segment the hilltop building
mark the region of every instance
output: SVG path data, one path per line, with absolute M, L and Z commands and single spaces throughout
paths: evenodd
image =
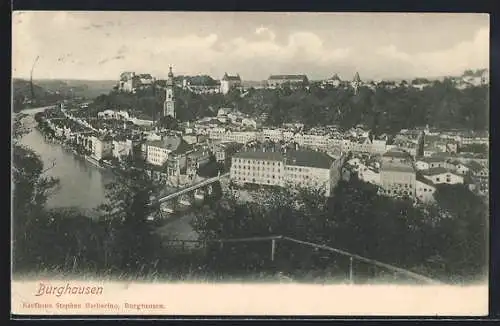
M 270 88 L 279 88 L 285 86 L 283 85 L 288 85 L 291 87 L 304 86 L 308 84 L 308 79 L 306 75 L 272 75 L 268 78 L 267 82 L 267 86 Z
M 123 72 L 120 76 L 120 78 L 118 86 L 118 90 L 124 92 L 129 92 L 134 93 L 138 89 L 145 87 L 152 86 L 156 79 L 149 74 L 137 74 L 134 72 Z
M 362 85 L 362 81 L 361 80 L 358 72 L 356 72 L 354 76 L 353 81 L 352 80 L 351 85 L 354 89 L 356 93 L 361 85 Z
M 241 79 L 238 73 L 236 76 L 225 73 L 220 82 L 220 92 L 223 94 L 227 94 L 231 89 L 241 87 Z
M 342 81 L 338 75 L 339 74 L 334 74 L 332 77 L 322 82 L 323 86 L 331 86 L 337 88 L 341 86 L 342 85 Z

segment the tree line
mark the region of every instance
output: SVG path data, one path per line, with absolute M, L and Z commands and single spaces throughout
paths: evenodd
M 487 272 L 487 205 L 483 200 L 472 193 L 464 185 L 446 185 L 438 187 L 435 204 L 416 206 L 410 201 L 379 196 L 375 186 L 354 178 L 349 181 L 341 181 L 335 189 L 332 197 L 325 199 L 320 190 L 310 189 L 279 188 L 259 191 L 251 203 L 240 201 L 236 192 L 225 194 L 221 201 L 202 207 L 192 225 L 203 239 L 232 238 L 245 238 L 259 236 L 283 235 L 305 241 L 326 245 L 387 263 L 448 282 L 469 281 L 484 278 Z M 344 257 L 328 255 L 323 251 L 315 251 L 310 248 L 280 242 L 277 249 L 277 262 L 272 268 L 298 275 L 304 275 L 316 272 L 323 275 L 348 264 Z M 224 245 L 222 251 L 216 244 L 212 254 L 212 266 L 248 273 L 269 268 L 270 244 L 251 244 Z
M 457 89 L 450 78 L 442 81 L 434 81 L 421 90 L 411 87 L 405 83 L 390 87 L 379 85 L 373 89 L 363 85 L 356 91 L 351 88 L 322 87 L 314 83 L 307 87 L 292 89 L 286 86 L 280 89 L 248 89 L 244 97 L 239 90 L 233 89 L 227 94 L 195 94 L 179 87 L 175 88 L 177 120 L 182 121 L 190 121 L 207 116 L 215 116 L 219 107 L 232 107 L 255 117 L 267 117 L 265 123 L 278 126 L 285 122 L 302 122 L 309 126 L 316 126 L 336 124 L 344 128 L 349 128 L 358 124 L 366 125 L 376 133 L 393 133 L 405 128 L 428 125 L 439 128 L 459 128 L 477 130 L 487 130 L 488 123 L 489 90 L 487 86 L 479 86 Z M 164 90 L 156 85 L 148 88 L 138 90 L 135 94 L 114 91 L 96 98 L 92 106 L 95 110 L 110 109 L 126 109 L 141 112 L 159 120 L 158 113 L 162 111 L 165 96 Z

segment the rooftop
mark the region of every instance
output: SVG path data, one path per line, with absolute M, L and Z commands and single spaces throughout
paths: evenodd
M 437 175 L 445 173 L 452 173 L 451 171 L 445 168 L 441 167 L 437 167 L 428 169 L 424 170 L 421 170 L 421 173 L 425 175 Z
M 237 158 L 254 159 L 263 160 L 278 161 L 282 161 L 284 160 L 284 156 L 281 152 L 271 151 L 254 150 L 250 150 L 248 151 L 244 151 L 236 153 L 233 157 Z
M 329 169 L 334 160 L 334 159 L 325 153 L 321 152 L 306 150 L 291 150 L 284 154 L 279 151 L 267 151 L 258 150 L 254 151 L 247 151 L 239 152 L 234 155 L 235 158 L 239 158 L 254 159 L 276 161 L 282 161 L 286 159 L 286 164 L 291 165 L 309 167 L 325 169 Z
M 303 80 L 307 79 L 307 76 L 305 75 L 271 75 L 269 78 L 269 80 Z
M 229 81 L 241 81 L 241 79 L 239 75 L 240 74 L 234 75 L 229 75 L 226 73 L 225 73 L 222 79 L 222 80 Z
M 424 177 L 423 176 L 422 174 L 418 173 L 416 175 L 416 180 L 430 186 L 435 186 L 433 182 L 430 180 Z
M 325 169 L 329 169 L 334 161 L 334 159 L 327 154 L 322 152 L 315 151 L 309 150 L 292 150 L 285 153 L 287 160 L 287 165 L 292 165 L 317 168 Z
M 479 163 L 475 161 L 469 161 L 468 163 L 464 164 L 466 166 L 473 171 L 476 172 L 480 171 L 485 168 L 484 166 Z
M 400 150 L 391 150 L 386 152 L 381 156 L 385 157 L 390 158 L 409 158 L 410 156 L 408 153 Z
M 396 164 L 382 164 L 380 171 L 384 171 L 389 172 L 387 171 L 396 172 L 402 172 L 415 173 L 415 169 L 410 165 Z
M 175 136 L 168 136 L 161 139 L 163 140 L 158 140 L 146 141 L 146 144 L 149 146 L 172 150 L 172 151 L 177 150 L 177 149 L 182 142 L 182 138 Z
M 443 157 L 434 156 L 432 157 L 423 157 L 417 160 L 429 163 L 433 163 L 444 162 L 446 159 Z

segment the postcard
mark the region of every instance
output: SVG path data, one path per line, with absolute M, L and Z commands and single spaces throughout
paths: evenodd
M 30 315 L 281 316 L 481 316 L 488 314 L 489 218 L 489 15 L 473 13 L 354 13 L 15 11 L 12 20 L 13 101 L 12 106 L 12 314 L 18 317 Z

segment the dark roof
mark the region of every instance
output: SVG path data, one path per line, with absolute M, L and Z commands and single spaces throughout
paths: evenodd
M 416 175 L 416 180 L 425 184 L 431 186 L 435 187 L 434 183 L 430 180 L 424 177 L 422 174 L 418 173 Z
M 396 164 L 382 164 L 380 171 L 385 171 L 404 172 L 410 172 L 415 173 L 415 169 L 410 165 Z
M 419 161 L 421 161 L 429 163 L 441 162 L 445 162 L 447 160 L 443 157 L 424 157 L 419 159 Z
M 160 140 L 146 141 L 147 145 L 166 149 L 173 150 L 171 151 L 177 150 L 183 141 L 182 138 L 175 136 L 168 136 Z
M 280 161 L 284 160 L 284 156 L 281 152 L 265 151 L 265 152 L 261 150 L 257 150 L 255 151 L 244 151 L 236 153 L 233 157 L 237 158 L 254 159 L 269 160 L 276 161 Z
M 425 175 L 436 175 L 445 173 L 449 173 L 456 174 L 447 169 L 442 167 L 436 167 L 434 168 L 427 169 L 425 170 L 421 170 L 421 173 Z
M 267 79 L 272 80 L 306 80 L 308 76 L 304 75 L 272 75 Z
M 142 79 L 153 79 L 152 75 L 150 74 L 139 74 L 138 77 Z
M 282 161 L 286 159 L 286 165 L 291 165 L 326 169 L 329 169 L 334 160 L 334 159 L 325 153 L 307 150 L 291 150 L 284 154 L 278 151 L 266 151 L 259 150 L 255 151 L 249 151 L 239 152 L 234 155 L 235 158 L 257 159 L 275 161 Z
M 241 79 L 238 73 L 236 76 L 234 76 L 228 75 L 226 72 L 225 74 L 222 79 L 222 80 L 231 81 L 241 81 Z
M 334 159 L 327 154 L 322 152 L 315 151 L 309 150 L 290 150 L 285 155 L 287 159 L 286 164 L 289 165 L 294 165 L 308 167 L 318 168 L 325 169 L 329 169 L 334 161 Z
M 176 149 L 171 153 L 174 154 L 180 154 L 185 153 L 190 150 L 194 148 L 194 144 L 190 144 L 185 141 L 185 140 L 181 138 L 180 142 Z
M 486 168 L 485 167 L 479 163 L 475 161 L 470 161 L 465 164 L 464 165 L 471 169 L 473 172 L 477 172 L 482 170 Z
M 392 151 L 388 151 L 381 156 L 385 157 L 402 158 L 408 158 L 411 156 L 407 153 L 402 151 L 390 150 Z

